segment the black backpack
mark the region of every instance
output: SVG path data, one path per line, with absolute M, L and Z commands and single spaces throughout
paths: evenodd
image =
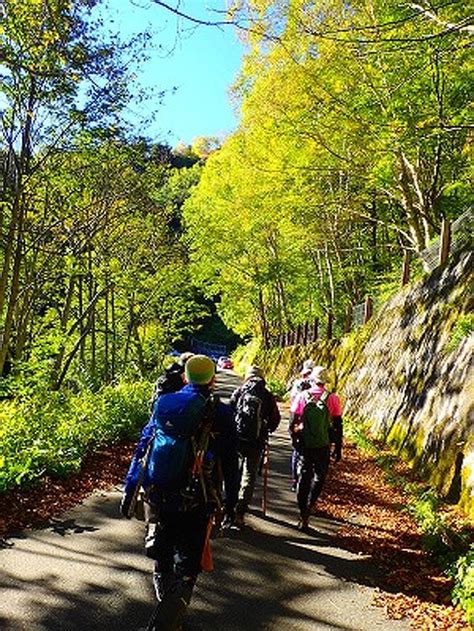
M 250 443 L 258 443 L 263 425 L 262 412 L 262 400 L 259 394 L 259 381 L 250 381 L 242 387 L 241 393 L 236 406 L 235 421 L 239 440 Z
M 182 376 L 184 372 L 184 366 L 178 363 L 174 363 L 166 368 L 164 373 L 160 376 L 156 382 L 151 404 L 153 406 L 157 399 L 162 395 L 179 391 L 184 385 Z

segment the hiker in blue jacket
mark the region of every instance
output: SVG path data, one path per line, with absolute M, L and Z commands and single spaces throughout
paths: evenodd
M 186 361 L 185 370 L 186 385 L 178 392 L 161 395 L 155 404 L 150 422 L 144 428 L 126 479 L 124 498 L 137 482 L 136 468 L 151 444 L 146 475 L 141 481 L 146 497 L 145 511 L 147 526 L 145 541 L 146 555 L 155 560 L 153 579 L 158 603 L 148 629 L 172 630 L 179 627 L 191 599 L 193 587 L 201 570 L 201 561 L 210 519 L 219 507 L 222 482 L 225 489 L 224 514 L 233 519 L 238 492 L 239 477 L 236 432 L 231 408 L 212 395 L 215 379 L 215 365 L 206 355 L 195 355 Z M 167 466 L 155 465 L 161 462 L 160 440 L 169 447 L 174 439 L 178 442 L 183 439 L 182 427 L 194 415 L 199 429 L 190 437 L 195 454 L 202 454 L 192 462 L 192 472 L 199 468 L 199 474 L 182 476 L 179 481 L 167 486 L 159 481 L 160 475 L 166 475 L 175 463 L 170 459 Z M 171 428 L 172 439 L 166 436 L 167 427 L 175 424 L 176 431 Z M 199 444 L 205 444 L 201 451 Z

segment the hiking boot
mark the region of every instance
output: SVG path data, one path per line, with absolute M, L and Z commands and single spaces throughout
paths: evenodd
M 230 529 L 233 524 L 234 520 L 230 516 L 226 515 L 223 519 L 221 524 L 221 528 L 222 530 L 226 530 Z
M 191 585 L 182 584 L 167 593 L 162 601 L 158 602 L 150 619 L 148 627 L 149 631 L 177 631 L 183 626 L 183 619 L 186 613 L 188 605 L 191 599 L 192 589 Z
M 307 515 L 301 515 L 297 525 L 297 529 L 302 532 L 305 532 L 309 530 L 309 516 Z

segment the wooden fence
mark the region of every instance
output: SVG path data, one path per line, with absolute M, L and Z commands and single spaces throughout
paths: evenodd
M 473 219 L 473 211 L 471 208 L 452 224 L 444 218 L 442 224 L 440 237 L 434 241 L 432 245 L 420 254 L 426 268 L 431 271 L 437 267 L 446 264 L 451 254 L 463 250 L 472 249 Z M 318 318 L 266 340 L 265 348 L 291 346 L 297 344 L 303 345 L 323 339 L 333 339 L 335 324 L 334 316 L 330 311 L 323 322 Z M 372 297 L 367 297 L 364 302 L 356 305 L 349 305 L 346 310 L 342 327 L 343 333 L 348 333 L 352 329 L 367 323 L 373 315 L 374 309 L 374 303 Z M 401 287 L 409 282 L 410 274 L 411 252 L 407 250 L 404 256 L 401 277 Z
M 316 318 L 311 321 L 300 325 L 284 333 L 280 334 L 269 340 L 265 347 L 268 348 L 276 346 L 283 347 L 300 344 L 305 345 L 312 342 L 323 339 L 333 339 L 334 335 L 335 319 L 333 313 L 328 313 L 325 319 Z M 373 313 L 373 301 L 371 297 L 367 297 L 364 303 L 352 307 L 348 307 L 344 319 L 343 327 L 344 333 L 348 333 L 352 328 L 366 323 L 371 317 Z

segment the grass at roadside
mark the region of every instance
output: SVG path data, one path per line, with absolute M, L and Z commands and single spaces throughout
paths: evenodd
M 151 384 L 147 382 L 136 382 L 104 387 L 96 393 L 84 389 L 81 393 L 41 391 L 37 391 L 28 396 L 3 402 L 0 409 L 0 494 L 19 486 L 27 487 L 46 475 L 64 478 L 79 471 L 86 455 L 91 449 L 111 445 L 126 439 L 134 439 L 147 418 Z

